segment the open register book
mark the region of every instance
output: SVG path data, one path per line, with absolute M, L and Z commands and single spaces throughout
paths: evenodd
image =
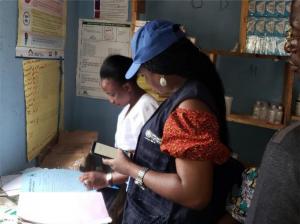
M 111 219 L 108 214 L 103 197 L 101 192 L 92 191 L 88 191 L 84 185 L 79 181 L 79 177 L 81 174 L 79 171 L 63 169 L 42 169 L 36 171 L 25 173 L 22 177 L 21 191 L 19 197 L 17 214 L 20 220 L 24 223 L 55 224 L 98 224 L 111 222 Z

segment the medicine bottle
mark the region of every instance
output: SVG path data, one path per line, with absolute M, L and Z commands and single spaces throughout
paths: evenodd
M 252 117 L 256 119 L 259 119 L 261 108 L 261 102 L 260 101 L 256 101 L 255 106 L 254 104 L 253 110 Z
M 280 105 L 279 105 L 276 112 L 275 117 L 275 124 L 282 124 L 283 114 L 283 107 Z
M 268 111 L 269 107 L 268 102 L 263 102 L 260 104 L 262 104 L 259 115 L 259 119 L 263 120 L 267 120 Z
M 275 121 L 277 113 L 277 106 L 274 104 L 272 104 L 268 111 L 268 114 L 267 119 L 268 123 L 275 123 Z

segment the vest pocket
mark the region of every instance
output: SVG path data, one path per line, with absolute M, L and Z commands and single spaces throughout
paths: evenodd
M 124 212 L 123 220 L 122 224 L 130 224 L 134 223 L 135 224 L 167 224 L 168 222 L 168 218 L 165 214 L 161 213 L 157 213 L 157 208 L 153 210 L 147 206 L 147 208 L 143 207 L 146 205 L 140 200 L 134 200 L 127 198 L 127 202 L 125 211 Z

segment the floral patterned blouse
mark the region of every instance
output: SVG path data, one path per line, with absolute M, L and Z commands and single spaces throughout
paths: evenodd
M 241 223 L 245 223 L 244 222 L 253 197 L 256 185 L 256 181 L 258 177 L 258 168 L 256 167 L 251 167 L 245 169 L 242 174 L 242 184 L 238 192 L 236 194 L 233 190 L 231 197 L 230 197 L 226 207 L 226 210 L 230 213 L 233 218 Z
M 230 150 L 220 141 L 219 132 L 219 127 L 217 119 L 214 115 L 208 112 L 179 108 L 178 108 L 170 114 L 164 126 L 163 135 L 161 146 L 161 151 L 167 153 L 176 158 L 182 158 L 194 160 L 201 160 L 205 161 L 210 160 L 217 164 L 222 164 L 230 157 Z

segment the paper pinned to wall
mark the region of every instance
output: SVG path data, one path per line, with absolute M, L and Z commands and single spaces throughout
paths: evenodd
M 118 21 L 128 21 L 128 9 L 129 1 L 127 0 L 100 0 L 102 1 L 95 0 L 95 18 L 99 18 L 103 20 Z
M 38 60 L 35 59 L 31 60 L 23 60 L 24 84 L 26 112 L 27 153 L 27 157 L 29 161 L 35 158 L 40 152 L 55 136 L 57 134 L 58 124 L 59 96 L 60 74 L 59 61 L 49 60 Z
M 67 0 L 56 1 L 40 0 L 18 0 L 19 15 L 18 22 L 18 37 L 16 51 L 16 56 L 38 58 L 57 58 L 64 57 L 65 32 L 66 28 Z
M 78 54 L 77 64 L 76 87 L 76 92 L 78 96 L 88 97 L 102 99 L 108 99 L 99 85 L 100 81 L 99 72 L 103 62 L 107 56 L 115 54 L 130 56 L 130 54 L 131 24 L 126 22 L 117 22 L 96 20 L 84 19 L 80 19 L 79 22 Z

